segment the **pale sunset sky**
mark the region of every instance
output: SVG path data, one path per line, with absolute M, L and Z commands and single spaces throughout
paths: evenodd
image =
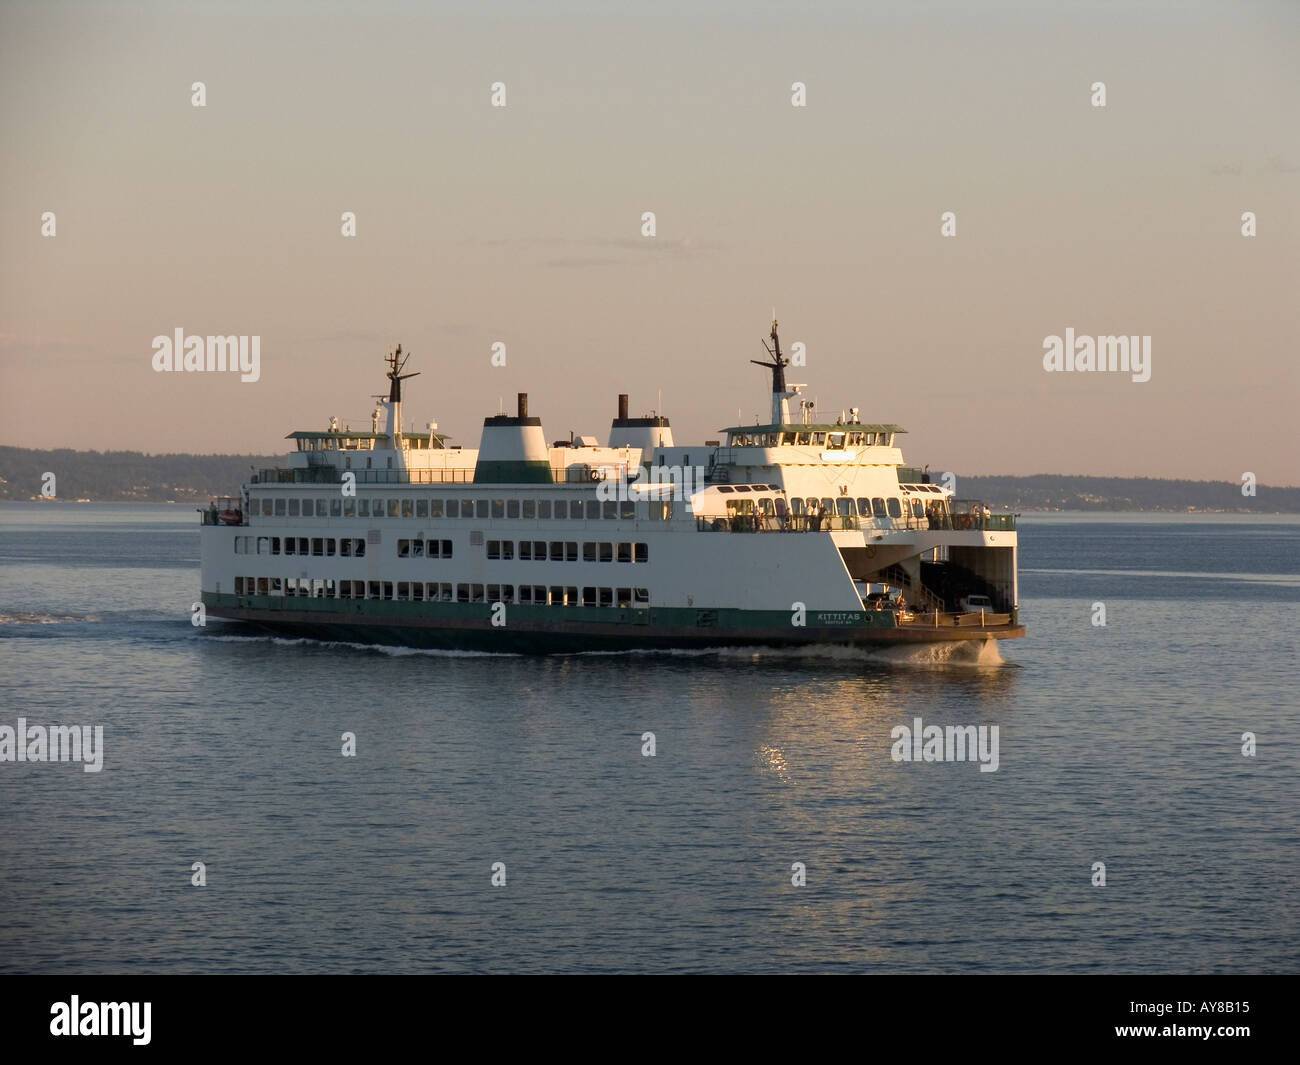
M 858 405 L 864 421 L 898 422 L 908 463 L 968 474 L 1096 474 L 1300 484 L 1296 413 L 1300 375 L 1300 3 L 1210 2 L 570 2 L 267 3 L 6 3 L 0 10 L 0 443 L 24 447 L 276 454 L 290 430 L 325 427 L 331 414 L 368 428 L 372 394 L 384 388 L 382 356 L 398 342 L 413 353 L 404 414 L 474 448 L 484 418 L 525 390 L 550 439 L 607 432 L 620 391 L 638 415 L 662 404 L 680 445 L 716 437 L 718 427 L 767 415 L 767 376 L 754 365 L 775 305 L 785 346 L 805 343 L 808 365 L 793 372 L 826 417 Z M 175 331 L 261 336 L 261 378 L 153 371 L 151 339 Z M 1126 374 L 1045 373 L 1043 338 L 1069 329 L 1080 335 L 1151 335 L 1152 379 L 1137 384 Z M 490 365 L 493 342 L 507 344 L 507 367 Z M 792 82 L 805 82 L 807 107 L 791 106 Z M 940 235 L 942 212 L 956 212 L 956 236 Z M 355 212 L 357 236 L 340 235 L 342 212 Z M 492 83 L 506 84 L 506 107 L 491 106 Z M 641 236 L 644 211 L 656 213 L 657 235 Z M 206 107 L 191 106 L 194 81 L 206 84 Z M 1105 82 L 1106 107 L 1092 106 L 1092 83 Z M 56 236 L 42 236 L 42 213 L 55 212 Z M 1257 236 L 1241 235 L 1245 211 L 1255 212 Z

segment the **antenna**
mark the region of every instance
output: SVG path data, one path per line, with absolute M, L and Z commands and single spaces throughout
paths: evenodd
M 386 375 L 391 381 L 390 391 L 387 399 L 391 402 L 401 402 L 401 381 L 420 374 L 417 372 L 403 375 L 402 371 L 410 357 L 409 351 L 404 357 L 402 347 L 399 342 L 395 351 L 386 356 L 385 360 L 390 368 Z
M 778 329 L 778 323 L 773 308 L 773 317 L 769 336 L 772 341 L 772 346 L 768 346 L 767 342 L 762 342 L 771 360 L 770 362 L 755 360 L 749 360 L 755 364 L 770 370 L 772 374 L 772 393 L 777 394 L 784 394 L 787 390 L 785 380 L 784 369 L 790 361 L 782 356 L 779 342 Z

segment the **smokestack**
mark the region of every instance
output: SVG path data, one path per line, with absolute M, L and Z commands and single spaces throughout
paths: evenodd
M 528 417 L 528 394 L 522 392 L 517 394 L 517 401 L 518 407 L 517 414 L 518 418 L 523 419 Z
M 625 421 L 629 416 L 629 398 L 628 394 L 619 394 L 618 399 L 618 418 Z

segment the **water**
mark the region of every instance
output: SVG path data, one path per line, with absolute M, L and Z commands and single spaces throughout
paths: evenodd
M 197 587 L 197 517 L 188 506 L 0 504 L 0 724 L 103 724 L 106 765 L 93 775 L 72 764 L 0 764 L 0 970 L 53 972 L 728 971 L 1286 972 L 1300 966 L 1300 762 L 1294 741 L 1300 613 L 1300 521 L 1294 518 L 1037 515 L 1022 522 L 1022 607 L 1031 634 L 981 664 L 930 654 L 663 653 L 534 658 L 391 650 L 231 636 L 188 622 Z M 918 716 L 933 724 L 999 725 L 1001 765 L 893 763 L 889 730 Z M 340 757 L 342 732 L 357 734 L 358 757 Z M 1242 732 L 1258 735 L 1258 756 L 1242 757 Z M 191 887 L 193 862 L 206 862 L 207 886 Z M 791 886 L 793 862 L 806 863 L 807 886 Z M 657 756 L 641 756 L 643 732 L 655 732 Z M 1105 603 L 1107 627 L 1091 625 L 1093 602 Z M 1106 863 L 1106 887 L 1091 886 L 1095 861 Z M 506 863 L 506 887 L 489 883 L 496 861 Z

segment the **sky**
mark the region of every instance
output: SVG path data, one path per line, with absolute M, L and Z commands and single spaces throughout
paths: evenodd
M 367 427 L 388 352 L 400 341 L 420 375 L 404 388 L 405 419 L 476 447 L 483 420 L 525 391 L 549 438 L 607 433 L 619 392 L 631 393 L 632 412 L 667 414 L 679 444 L 716 438 L 718 427 L 767 418 L 769 380 L 754 360 L 776 309 L 784 348 L 803 343 L 808 364 L 791 371 L 824 416 L 856 405 L 863 421 L 900 423 L 907 463 L 969 474 L 1092 474 L 1300 484 L 1295 415 L 1300 389 L 1300 3 L 737 3 L 268 3 L 3 4 L 0 14 L 0 445 L 274 455 L 292 430 L 325 428 L 331 415 Z M 184 333 L 260 336 L 260 375 L 155 372 L 153 337 Z M 1079 336 L 1151 336 L 1151 376 L 1044 370 L 1044 341 L 1069 329 Z M 342 236 L 342 212 L 355 213 L 356 236 Z M 1242 236 L 1242 212 L 1254 212 L 1256 236 Z M 793 83 L 806 85 L 806 106 L 792 107 Z M 204 83 L 206 106 L 192 106 L 192 83 Z M 506 344 L 506 366 L 492 365 L 495 342 Z M 655 236 L 643 236 L 643 213 L 655 212 Z M 491 105 L 495 82 L 505 84 L 505 107 Z

